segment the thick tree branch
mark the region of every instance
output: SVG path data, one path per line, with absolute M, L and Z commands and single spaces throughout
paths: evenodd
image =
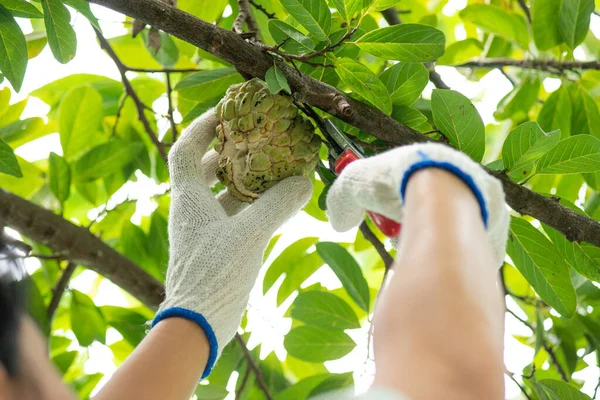
M 107 245 L 84 228 L 77 226 L 61 217 L 39 206 L 6 191 L 0 189 L 0 225 L 11 227 L 26 236 L 50 248 L 57 253 L 63 254 L 72 262 L 83 265 L 92 270 L 104 276 L 151 307 L 157 307 L 163 299 L 164 288 L 159 282 L 130 260 Z
M 191 43 L 232 64 L 239 70 L 250 76 L 262 78 L 274 62 L 287 78 L 297 101 L 310 104 L 380 139 L 396 145 L 405 145 L 413 143 L 431 141 L 427 137 L 399 123 L 392 118 L 373 107 L 351 98 L 344 93 L 333 87 L 303 74 L 294 68 L 274 59 L 259 48 L 249 43 L 233 32 L 222 29 L 198 19 L 187 13 L 156 0 L 91 0 L 91 1 L 145 22 L 187 42 Z M 501 180 L 507 195 L 507 202 L 517 212 L 531 216 L 562 232 L 569 240 L 584 241 L 600 246 L 600 223 L 590 218 L 582 216 L 555 202 L 512 182 L 505 174 L 489 171 Z
M 505 58 L 488 58 L 469 62 L 454 66 L 457 68 L 465 67 L 470 68 L 500 68 L 508 66 L 529 69 L 535 69 L 555 73 L 561 73 L 565 71 L 588 70 L 600 70 L 600 61 L 559 61 L 552 59 L 539 60 L 541 59 L 522 60 Z
M 135 91 L 126 75 L 127 69 L 120 60 L 108 41 L 104 37 L 101 32 L 94 28 L 94 30 L 99 41 L 101 49 L 104 49 L 116 65 L 120 73 L 126 94 L 131 97 L 134 102 L 138 112 L 138 118 L 142 123 L 146 132 L 164 160 L 167 161 L 167 155 L 164 147 L 153 130 L 144 112 L 145 108 L 147 108 L 143 103 Z
M 69 262 L 63 271 L 53 290 L 53 294 L 49 305 L 47 311 L 48 320 L 51 321 L 59 304 L 63 294 L 67 287 L 70 280 L 72 276 L 75 271 L 77 264 L 73 262 Z

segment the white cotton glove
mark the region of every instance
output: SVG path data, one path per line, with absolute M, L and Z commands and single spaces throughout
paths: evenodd
M 397 222 L 401 222 L 404 193 L 407 183 L 413 173 L 424 168 L 441 168 L 452 173 L 464 182 L 473 192 L 479 203 L 483 220 L 493 247 L 497 267 L 501 266 L 504 258 L 509 222 L 509 214 L 504 202 L 504 193 L 500 182 L 485 172 L 480 165 L 471 160 L 468 156 L 447 146 L 433 143 L 426 143 L 400 147 L 372 157 L 356 161 L 347 166 L 333 184 L 327 195 L 327 214 L 334 229 L 338 231 L 346 231 L 360 224 L 364 217 L 365 210 L 376 212 Z
M 263 252 L 271 236 L 283 223 L 304 206 L 311 196 L 312 186 L 309 180 L 303 177 L 291 177 L 279 183 L 264 193 L 250 206 L 235 199 L 225 192 L 215 198 L 209 186 L 216 181 L 215 172 L 219 155 L 213 150 L 205 154 L 215 135 L 215 129 L 218 121 L 212 108 L 196 120 L 188 127 L 169 153 L 169 168 L 171 180 L 172 196 L 169 223 L 170 258 L 166 279 L 166 296 L 152 324 L 173 316 L 183 317 L 198 323 L 207 335 L 210 346 L 210 356 L 202 378 L 207 377 L 223 348 L 235 335 L 262 263 Z

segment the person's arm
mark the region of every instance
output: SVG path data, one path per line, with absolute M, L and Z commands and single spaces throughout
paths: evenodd
M 209 345 L 204 331 L 195 323 L 186 319 L 173 317 L 166 319 L 158 323 L 101 390 L 94 400 L 138 399 L 179 399 L 186 400 L 191 397 L 206 366 L 209 355 Z
M 484 228 L 479 205 L 470 189 L 454 175 L 439 169 L 425 169 L 414 174 L 408 183 L 405 200 L 403 228 L 393 276 L 376 311 L 374 341 L 376 364 L 375 384 L 395 389 L 413 400 L 437 399 L 454 400 L 504 399 L 503 362 L 503 311 L 500 293 L 495 283 L 496 273 L 492 249 Z

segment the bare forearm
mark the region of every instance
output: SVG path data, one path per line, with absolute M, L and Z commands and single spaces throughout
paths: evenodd
M 111 379 L 93 400 L 106 400 L 132 399 L 136 398 L 148 400 L 186 400 L 190 398 L 196 387 L 206 365 L 209 353 L 209 347 L 207 339 L 203 331 L 196 323 L 180 318 L 168 318 L 158 323 L 133 353 L 117 371 Z
M 483 224 L 478 203 L 466 185 L 449 173 L 440 170 L 428 169 L 415 174 L 408 185 L 405 209 L 405 218 L 399 251 L 394 269 L 395 274 L 375 315 L 375 346 L 377 365 L 376 384 L 394 387 L 416 400 L 436 398 L 455 399 L 503 399 L 502 363 L 503 315 L 500 296 L 495 281 L 492 252 Z

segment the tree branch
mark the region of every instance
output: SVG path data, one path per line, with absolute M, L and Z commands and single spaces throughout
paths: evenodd
M 244 375 L 240 385 L 238 389 L 235 394 L 235 398 L 236 400 L 240 398 L 245 388 L 250 374 L 251 368 L 249 367 L 248 366 Z
M 120 73 L 126 94 L 131 97 L 134 102 L 138 112 L 138 117 L 144 127 L 146 132 L 164 160 L 167 161 L 167 155 L 164 147 L 153 130 L 144 112 L 145 106 L 135 91 L 126 75 L 127 69 L 115 53 L 110 44 L 102 34 L 94 26 L 94 30 L 99 41 L 101 49 L 104 49 L 116 65 Z
M 22 234 L 50 248 L 56 253 L 64 254 L 72 262 L 83 265 L 92 270 L 106 277 L 150 307 L 157 307 L 163 299 L 164 288 L 159 282 L 130 260 L 107 245 L 84 228 L 77 226 L 54 213 L 4 190 L 0 189 L 0 224 L 13 228 Z
M 140 68 L 132 67 L 125 65 L 122 66 L 128 71 L 144 73 L 181 73 L 198 72 L 203 70 L 199 68 L 168 68 L 156 69 Z
M 258 26 L 251 11 L 249 1 L 247 0 L 237 0 L 238 6 L 239 11 L 237 16 L 233 23 L 232 30 L 239 34 L 243 34 L 243 25 L 245 21 L 249 32 L 254 40 L 260 41 L 260 34 Z
M 266 400 L 273 400 L 273 399 L 267 386 L 262 375 L 262 373 L 256 364 L 242 337 L 236 333 L 235 340 L 238 341 L 241 346 L 243 354 L 247 361 L 249 367 L 253 372 L 256 378 L 258 385 L 263 392 L 265 396 Z
M 47 310 L 48 321 L 52 321 L 53 317 L 63 295 L 74 272 L 76 268 L 77 264 L 73 262 L 69 262 L 63 271 L 53 290 L 52 298 Z
M 268 19 L 276 19 L 276 17 L 275 13 L 271 13 L 266 10 L 262 5 L 255 3 L 257 2 L 253 0 L 249 0 L 249 3 L 258 10 L 262 12 L 265 16 L 266 15 Z
M 434 85 L 437 89 L 451 89 L 442 79 L 439 73 L 435 71 L 434 67 L 432 66 L 429 70 L 429 79 Z
M 529 8 L 526 3 L 525 0 L 518 0 L 518 3 L 521 8 L 525 14 L 529 22 L 531 23 L 532 19 L 531 18 L 531 14 Z
M 173 114 L 174 110 L 172 100 L 172 91 L 173 91 L 170 77 L 170 73 L 166 73 L 166 91 L 168 102 L 168 109 L 167 113 L 171 128 L 172 132 L 172 142 L 175 142 L 177 139 L 178 133 L 176 124 L 174 120 Z
M 387 250 L 383 244 L 372 231 L 367 224 L 365 220 L 360 224 L 359 228 L 365 239 L 370 242 L 379 254 L 383 261 L 385 266 L 386 271 L 390 270 L 393 264 L 394 260 Z
M 301 73 L 294 68 L 282 62 L 277 61 L 258 47 L 246 42 L 240 35 L 205 22 L 185 12 L 155 0 L 90 0 L 92 2 L 141 20 L 185 41 L 197 46 L 232 64 L 239 70 L 250 76 L 263 78 L 267 70 L 272 67 L 274 61 L 287 78 L 296 101 L 310 104 L 380 139 L 396 145 L 405 145 L 413 143 L 432 141 L 431 139 L 401 124 L 377 109 L 350 97 L 333 87 Z M 488 170 L 493 175 L 501 180 L 507 196 L 507 203 L 518 213 L 529 215 L 560 231 L 571 241 L 585 241 L 600 247 L 600 222 L 581 215 L 510 180 L 505 174 Z
M 522 60 L 505 58 L 491 58 L 487 59 L 482 59 L 461 64 L 454 66 L 457 68 L 465 67 L 466 68 L 500 68 L 509 66 L 513 67 L 531 69 L 535 69 L 559 74 L 568 70 L 572 71 L 579 70 L 600 70 L 600 61 L 559 61 L 552 59 L 539 60 L 541 59 Z

